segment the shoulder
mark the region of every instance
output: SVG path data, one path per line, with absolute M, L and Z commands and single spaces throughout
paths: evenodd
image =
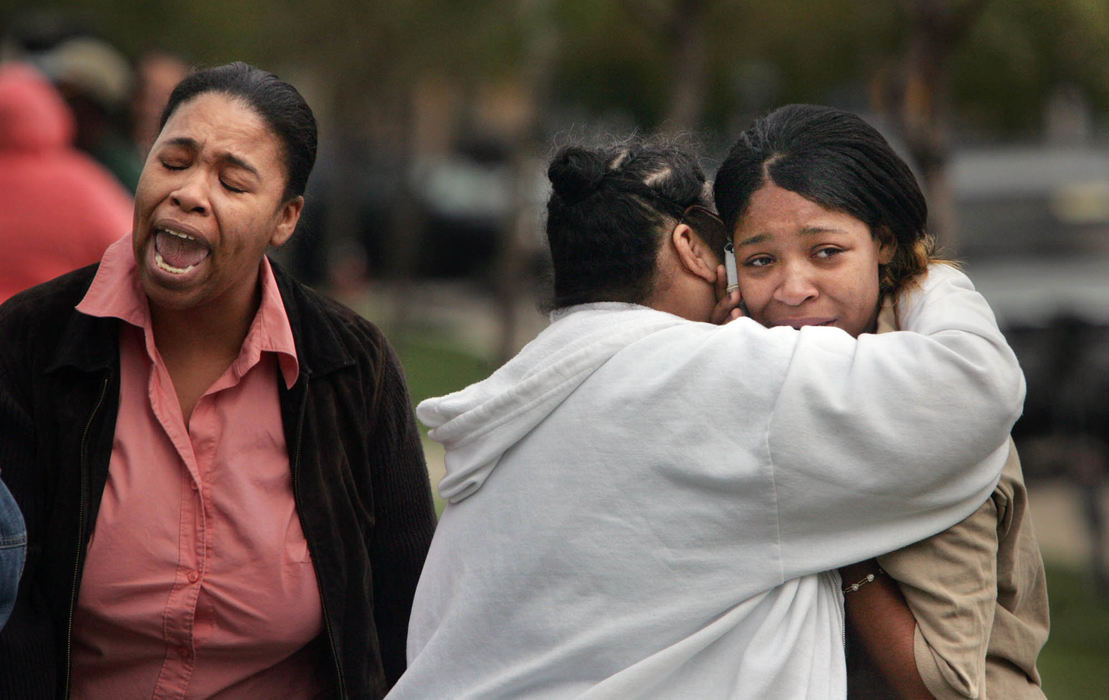
M 105 340 L 112 331 L 112 326 L 101 319 L 86 316 L 76 311 L 75 307 L 87 290 L 95 272 L 94 265 L 67 274 L 19 293 L 0 306 L 0 373 L 5 391 L 20 395 L 32 391 L 43 375 L 65 358 L 76 362 L 91 362 L 93 357 L 102 358 L 110 344 Z
M 275 263 L 273 269 L 293 331 L 299 353 L 307 353 L 306 361 L 313 364 L 345 363 L 369 361 L 375 363 L 391 358 L 392 352 L 382 331 L 373 323 L 346 306 L 297 281 Z
M 0 333 L 5 339 L 5 344 L 9 344 L 15 335 L 34 329 L 45 330 L 56 328 L 60 331 L 69 318 L 77 314 L 74 308 L 87 292 L 98 266 L 91 265 L 71 272 L 18 293 L 0 305 Z
M 935 262 L 930 264 L 925 272 L 910 279 L 898 294 L 899 314 L 905 308 L 920 304 L 926 299 L 940 297 L 956 290 L 963 291 L 974 291 L 974 286 L 970 279 L 962 271 L 952 264 L 941 262 Z
M 1000 346 L 1006 345 L 988 301 L 977 291 L 973 283 L 963 272 L 948 264 L 932 263 L 925 275 L 918 277 L 897 296 L 897 319 L 902 330 L 931 333 L 941 330 L 963 331 L 986 338 Z M 1009 366 L 1015 368 L 1015 357 L 1012 357 Z

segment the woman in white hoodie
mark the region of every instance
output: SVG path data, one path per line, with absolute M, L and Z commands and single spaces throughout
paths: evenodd
M 1007 455 L 1006 435 L 1022 409 L 1024 379 L 986 304 L 965 277 L 952 269 L 930 277 L 904 297 L 902 325 L 916 332 L 854 337 L 837 328 L 766 328 L 745 317 L 719 327 L 707 322 L 728 303 L 718 305 L 721 235 L 704 211 L 711 205 L 704 177 L 692 158 L 676 148 L 631 143 L 607 149 L 566 148 L 551 162 L 547 230 L 555 272 L 555 308 L 550 326 L 494 375 L 461 391 L 420 404 L 418 414 L 446 449 L 446 475 L 439 490 L 448 501 L 418 586 L 409 629 L 408 670 L 392 691 L 399 698 L 524 697 L 662 697 L 837 698 L 845 696 L 844 624 L 838 567 L 906 545 L 948 527 L 974 511 L 992 491 Z
M 716 203 L 735 240 L 739 288 L 751 317 L 767 326 L 834 325 L 853 335 L 898 330 L 898 300 L 905 290 L 947 269 L 928 270 L 936 261 L 934 241 L 926 232 L 927 207 L 913 173 L 875 129 L 855 114 L 814 105 L 789 105 L 770 112 L 741 135 L 718 172 L 715 184 Z M 843 570 L 848 628 L 849 691 L 853 697 L 1044 698 L 1035 661 L 1048 635 L 1048 607 L 1044 572 L 1016 450 L 1012 448 L 995 493 L 970 517 L 934 537 Z

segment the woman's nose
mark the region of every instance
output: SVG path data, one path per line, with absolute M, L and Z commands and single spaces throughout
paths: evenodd
M 174 204 L 186 212 L 204 214 L 208 212 L 209 206 L 205 181 L 203 173 L 198 169 L 194 169 L 179 185 L 171 194 L 171 198 Z
M 782 271 L 782 277 L 775 291 L 775 299 L 790 306 L 797 306 L 817 296 L 818 290 L 811 277 L 810 271 L 802 265 L 785 265 Z

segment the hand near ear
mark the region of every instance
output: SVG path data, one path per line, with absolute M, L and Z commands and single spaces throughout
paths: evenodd
M 740 293 L 738 289 L 727 292 L 727 277 L 724 265 L 718 265 L 716 271 L 715 289 L 717 302 L 712 311 L 710 322 L 718 325 L 722 325 L 743 316 Z

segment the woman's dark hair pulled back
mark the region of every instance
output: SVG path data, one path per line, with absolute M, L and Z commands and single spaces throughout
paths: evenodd
M 715 250 L 720 250 L 725 242 L 724 231 L 714 213 L 710 189 L 694 154 L 676 145 L 637 140 L 599 148 L 568 146 L 558 151 L 547 171 L 553 190 L 548 202 L 546 231 L 554 269 L 554 308 L 599 301 L 645 302 L 652 292 L 660 243 L 678 221 L 685 221 Z
M 768 183 L 796 193 L 825 208 L 846 213 L 868 225 L 873 235 L 896 244 L 894 259 L 880 271 L 881 292 L 892 292 L 913 276 L 924 272 L 934 252 L 933 239 L 926 233 L 927 203 L 911 170 L 876 129 L 855 114 L 829 107 L 810 105 L 786 105 L 768 114 L 742 133 L 718 171 L 714 187 L 715 201 L 726 228 L 731 233 L 748 208 L 753 194 Z
M 286 201 L 303 194 L 316 157 L 317 145 L 317 124 L 311 109 L 298 91 L 291 85 L 281 80 L 274 74 L 242 62 L 228 64 L 200 70 L 185 77 L 174 89 L 162 114 L 160 126 L 164 127 L 168 120 L 180 105 L 204 93 L 217 92 L 242 100 L 266 122 L 281 144 L 287 179 L 284 197 Z

